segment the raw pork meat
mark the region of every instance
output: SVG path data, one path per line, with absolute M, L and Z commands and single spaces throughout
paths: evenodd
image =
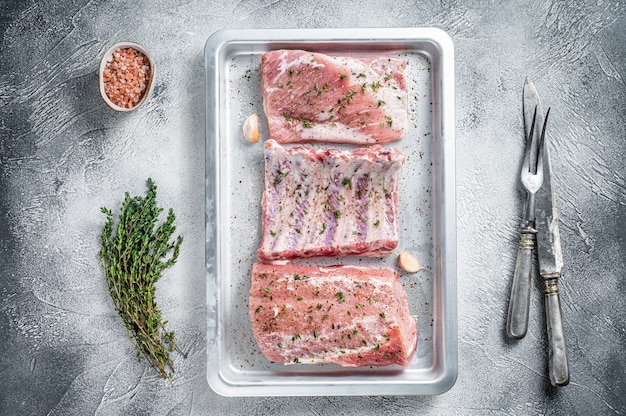
M 335 149 L 317 150 L 304 146 L 284 147 L 271 139 L 265 142 L 265 189 L 262 201 L 262 238 L 257 257 L 264 262 L 304 257 L 357 255 L 382 256 L 391 253 L 398 245 L 398 181 L 399 171 L 404 162 L 404 154 L 396 149 L 386 149 L 378 145 L 356 149 L 351 152 Z
M 334 363 L 349 367 L 368 366 L 381 366 L 393 364 L 409 366 L 417 346 L 417 327 L 415 317 L 410 315 L 406 294 L 395 270 L 342 266 L 322 268 L 302 266 L 254 264 L 252 270 L 252 280 L 249 309 L 254 335 L 261 350 L 268 360 L 285 364 L 302 363 Z
M 398 140 L 408 132 L 408 101 L 404 71 L 407 63 L 401 59 L 390 57 L 363 57 L 331 56 L 298 50 L 275 50 L 264 54 L 262 58 L 262 85 L 264 108 L 268 120 L 270 137 L 281 143 L 308 142 L 314 141 L 363 144 L 382 143 Z

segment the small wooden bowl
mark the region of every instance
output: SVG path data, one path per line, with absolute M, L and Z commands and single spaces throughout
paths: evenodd
M 110 47 L 103 56 L 100 64 L 99 73 L 99 88 L 101 96 L 105 103 L 112 109 L 119 112 L 130 112 L 137 109 L 143 105 L 153 89 L 155 73 L 155 68 L 154 61 L 148 51 L 140 44 L 132 42 L 120 42 Z M 119 49 L 123 49 L 126 48 L 132 48 L 144 54 L 148 60 L 150 67 L 150 73 L 144 94 L 138 103 L 133 106 L 128 108 L 119 106 L 113 102 L 111 100 L 105 92 L 105 84 L 103 74 L 107 63 L 111 61 L 114 52 Z

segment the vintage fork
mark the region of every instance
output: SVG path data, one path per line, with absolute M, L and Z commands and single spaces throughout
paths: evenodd
M 537 109 L 535 109 L 529 136 L 526 141 L 526 148 L 521 173 L 521 182 L 527 193 L 526 208 L 524 220 L 522 224 L 520 241 L 511 291 L 506 328 L 508 337 L 516 339 L 522 338 L 526 335 L 528 324 L 531 280 L 532 254 L 535 244 L 535 199 L 536 192 L 540 189 L 543 182 L 543 155 L 545 132 L 550 109 L 547 111 L 538 144 L 534 133 Z M 535 172 L 531 168 L 531 155 L 533 147 L 537 149 L 536 153 Z

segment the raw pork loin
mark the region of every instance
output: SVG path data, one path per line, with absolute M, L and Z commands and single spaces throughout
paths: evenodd
M 264 108 L 268 120 L 270 137 L 281 143 L 308 142 L 314 141 L 363 144 L 382 143 L 398 140 L 408 132 L 408 101 L 404 71 L 407 63 L 401 59 L 390 57 L 361 57 L 331 56 L 298 50 L 275 50 L 264 54 L 262 58 L 262 85 Z
M 342 266 L 322 268 L 304 266 L 253 264 L 249 309 L 254 335 L 261 350 L 268 360 L 285 364 L 302 363 L 334 363 L 349 367 L 368 366 L 381 366 L 393 364 L 404 366 L 410 365 L 417 346 L 417 327 L 415 317 L 410 315 L 406 294 L 395 270 Z
M 304 146 L 284 147 L 271 139 L 265 142 L 265 189 L 262 200 L 262 238 L 257 257 L 264 262 L 304 257 L 357 255 L 380 256 L 390 254 L 398 245 L 398 181 L 399 171 L 404 162 L 404 154 L 396 149 L 387 149 L 377 145 L 356 149 L 351 152 L 335 149 L 317 150 Z

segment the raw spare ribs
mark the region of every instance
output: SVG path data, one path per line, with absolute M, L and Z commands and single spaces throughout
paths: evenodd
M 298 50 L 277 50 L 265 53 L 262 58 L 262 85 L 264 109 L 268 120 L 270 137 L 281 143 L 311 142 L 316 141 L 361 144 L 383 143 L 401 139 L 408 131 L 408 100 L 404 71 L 407 63 L 401 59 L 390 57 L 361 57 L 331 56 Z
M 265 142 L 265 189 L 262 199 L 262 236 L 257 258 L 264 262 L 305 257 L 358 255 L 379 256 L 390 254 L 398 245 L 398 183 L 399 171 L 404 162 L 404 154 L 396 149 L 387 149 L 377 145 L 356 149 L 350 152 L 336 149 L 317 150 L 304 146 L 284 147 L 271 139 Z
M 392 269 L 380 269 L 343 266 L 324 268 L 288 265 L 253 264 L 249 311 L 254 335 L 262 352 L 270 361 L 288 364 L 299 363 L 334 363 L 350 367 L 398 364 L 404 366 L 410 365 L 416 349 L 417 339 L 416 318 L 410 315 L 406 294 L 399 280 L 399 275 Z

